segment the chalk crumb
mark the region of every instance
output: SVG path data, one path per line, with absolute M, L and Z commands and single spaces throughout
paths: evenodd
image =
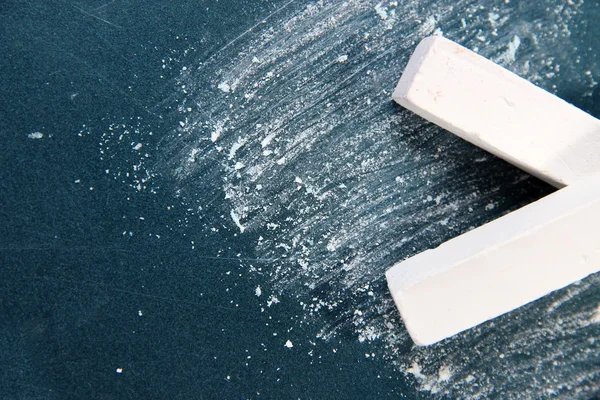
M 388 14 L 386 6 L 385 8 L 381 3 L 379 4 L 377 4 L 374 9 L 377 14 L 381 19 L 381 20 L 385 20 L 388 18 Z
M 590 320 L 591 323 L 600 323 L 600 304 L 598 304 L 591 319 Z
M 449 366 L 443 365 L 442 365 L 439 370 L 438 375 L 440 381 L 445 382 L 449 381 L 452 376 L 452 370 Z
M 267 303 L 267 306 L 270 307 L 274 304 L 276 304 L 280 303 L 279 299 L 276 297 L 272 295 L 269 299 Z
M 423 379 L 427 377 L 421 372 L 421 368 L 419 364 L 415 362 L 414 361 L 411 365 L 411 367 L 406 370 L 406 372 L 412 374 L 415 378 L 419 379 Z
M 505 62 L 506 63 L 513 63 L 516 59 L 516 54 L 521 44 L 521 41 L 519 36 L 515 35 L 509 43 L 507 47 L 507 49 L 501 57 L 501 61 Z
M 238 216 L 234 210 L 231 210 L 230 214 L 232 219 L 236 225 L 240 230 L 241 234 L 242 233 L 245 231 L 245 227 L 241 224 L 239 216 Z
M 42 139 L 44 136 L 45 135 L 41 132 L 35 132 L 28 134 L 28 138 L 33 139 Z
M 220 90 L 226 93 L 228 93 L 231 91 L 231 87 L 226 81 L 222 81 L 224 82 L 219 83 L 217 87 Z

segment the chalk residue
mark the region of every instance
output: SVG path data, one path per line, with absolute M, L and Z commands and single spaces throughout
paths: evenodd
M 561 13 L 548 13 L 548 24 L 508 24 L 537 14 L 534 2 L 521 3 L 518 8 L 501 2 L 465 0 L 438 2 L 416 0 L 407 3 L 335 0 L 315 3 L 278 21 L 262 24 L 225 50 L 180 76 L 189 93 L 178 98 L 188 122 L 177 130 L 163 164 L 166 170 L 175 170 L 190 204 L 226 197 L 222 215 L 231 217 L 237 230 L 257 232 L 256 256 L 265 261 L 263 267 L 269 288 L 302 302 L 303 313 L 289 323 L 320 327 L 318 337 L 325 341 L 351 337 L 370 345 L 400 371 L 413 376 L 423 390 L 453 398 L 479 397 L 540 398 L 548 388 L 569 397 L 582 387 L 593 388 L 600 343 L 587 343 L 586 330 L 596 326 L 597 314 L 575 308 L 568 298 L 554 312 L 546 313 L 557 296 L 463 334 L 457 338 L 429 348 L 412 348 L 405 330 L 382 277 L 386 267 L 535 199 L 543 186 L 525 178 L 525 174 L 509 168 L 407 112 L 391 105 L 389 95 L 404 68 L 397 60 L 406 60 L 420 39 L 443 28 L 452 39 L 518 71 L 529 80 L 541 80 L 546 72 L 558 73 L 548 53 L 575 54 L 571 40 L 560 39 L 578 5 L 564 5 Z M 600 279 L 594 276 L 571 292 L 574 297 L 591 296 Z M 218 82 L 225 95 L 205 90 Z M 271 308 L 283 297 L 270 296 L 265 304 Z M 570 362 L 585 366 L 584 370 L 563 367 Z M 540 385 L 530 385 L 534 369 Z M 200 150 L 189 163 L 191 149 Z
M 387 8 L 382 5 L 382 3 L 378 3 L 374 8 L 378 16 L 383 20 L 387 20 L 388 16 Z
M 35 132 L 28 134 L 28 138 L 33 139 L 42 139 L 44 136 L 45 135 L 41 132 Z
M 231 89 L 231 87 L 228 83 L 224 81 L 224 82 L 219 83 L 217 87 L 218 87 L 218 89 L 226 93 L 229 93 Z
M 426 18 L 426 20 L 422 23 L 421 28 L 421 32 L 426 35 L 432 33 L 436 28 L 437 21 L 436 20 L 435 16 L 431 15 Z
M 503 62 L 508 64 L 513 63 L 516 59 L 516 54 L 518 49 L 519 49 L 521 42 L 521 40 L 519 36 L 515 35 L 512 39 L 508 44 L 507 48 L 501 59 Z
M 244 232 L 246 228 L 241 224 L 240 219 L 240 218 L 236 212 L 233 209 L 230 211 L 230 215 L 235 224 L 239 229 L 242 234 Z
M 591 319 L 590 318 L 590 322 L 595 323 L 600 323 L 600 304 L 598 304 L 598 305 L 594 311 L 594 312 Z

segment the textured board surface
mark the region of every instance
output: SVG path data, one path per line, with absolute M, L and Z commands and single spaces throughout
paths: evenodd
M 536 300 L 552 292 L 600 271 L 600 239 L 596 234 L 600 219 L 600 178 L 587 177 L 535 202 L 442 244 L 438 248 L 429 250 L 396 265 L 386 272 L 388 285 L 407 329 L 415 342 L 420 345 L 430 345 Z
M 433 36 L 423 40 L 412 55 L 393 94 L 393 99 L 403 106 L 470 142 L 494 154 L 557 187 L 562 187 L 600 171 L 600 121 L 570 104 L 483 57 L 443 37 Z M 512 43 L 513 47 L 521 45 L 519 39 Z
M 389 98 L 418 41 L 440 32 L 596 116 L 600 116 L 599 5 L 592 1 L 426 1 L 198 1 L 118 0 L 112 1 L 8 0 L 0 6 L 2 43 L 0 98 L 0 390 L 5 398 L 303 398 L 539 398 L 554 393 L 566 398 L 589 398 L 599 392 L 600 281 L 598 275 L 432 348 L 414 348 L 388 291 L 383 272 L 396 263 L 548 194 L 553 188 L 401 108 Z

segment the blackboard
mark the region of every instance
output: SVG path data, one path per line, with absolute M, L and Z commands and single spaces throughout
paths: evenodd
M 391 300 L 382 273 L 395 263 L 551 193 L 554 189 L 393 104 L 390 94 L 417 42 L 430 34 L 446 35 L 600 118 L 600 5 L 594 1 L 351 1 L 275 1 L 5 0 L 0 8 L 0 372 L 0 391 L 5 399 L 126 398 L 297 398 L 301 399 L 392 398 L 591 398 L 600 394 L 600 279 L 597 275 L 442 343 L 426 348 L 414 347 Z

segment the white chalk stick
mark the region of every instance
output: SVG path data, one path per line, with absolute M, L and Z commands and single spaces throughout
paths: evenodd
M 600 270 L 600 176 L 583 179 L 536 202 L 442 244 L 438 248 L 426 251 L 396 265 L 386 272 L 388 285 L 407 329 L 416 344 L 421 345 L 431 344 L 510 311 Z
M 464 139 L 496 155 L 557 187 L 561 187 L 600 170 L 600 121 L 568 103 L 469 50 L 443 37 L 436 36 L 424 39 L 416 48 L 393 94 L 393 98 L 399 104 Z

